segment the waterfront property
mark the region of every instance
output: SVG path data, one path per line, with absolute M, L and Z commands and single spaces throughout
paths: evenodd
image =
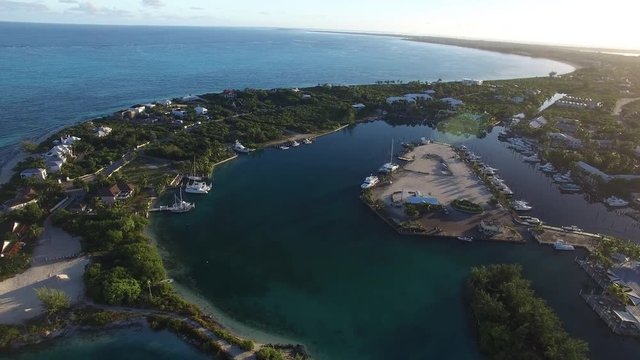
M 393 222 L 399 225 L 409 223 L 418 224 L 424 234 L 455 237 L 473 235 L 477 235 L 494 240 L 521 241 L 523 237 L 515 231 L 507 231 L 513 225 L 509 211 L 497 206 L 493 200 L 493 195 L 483 180 L 474 174 L 469 164 L 463 161 L 449 144 L 429 143 L 415 148 L 402 156 L 414 160 L 407 163 L 387 181 L 372 190 L 372 201 L 383 205 L 383 209 Z M 479 231 L 482 222 L 497 224 L 497 232 Z

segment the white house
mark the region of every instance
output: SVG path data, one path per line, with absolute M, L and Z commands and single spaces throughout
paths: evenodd
M 168 100 L 161 100 L 156 102 L 157 104 L 165 106 L 168 106 L 172 104 L 172 101 L 167 99 Z
M 199 115 L 203 115 L 207 114 L 208 110 L 207 108 L 201 106 L 197 106 L 195 109 L 196 114 Z
M 47 170 L 51 173 L 56 173 L 60 171 L 64 162 L 60 160 L 50 160 L 46 162 Z
M 112 128 L 104 126 L 100 126 L 94 130 L 94 135 L 97 137 L 105 137 L 109 135 L 112 131 Z
M 184 109 L 177 108 L 175 109 L 173 109 L 171 113 L 173 116 L 180 117 L 184 117 L 186 115 L 186 111 L 182 110 Z
M 27 169 L 23 170 L 20 174 L 21 179 L 32 178 L 34 177 L 43 180 L 47 178 L 47 173 L 46 169 L 40 168 L 29 168 L 31 169 Z
M 354 110 L 359 111 L 367 107 L 365 105 L 361 103 L 356 103 L 358 104 L 353 104 L 352 107 Z
M 441 102 L 446 102 L 450 107 L 455 108 L 456 108 L 464 104 L 465 103 L 461 100 L 450 97 L 448 97 L 440 99 Z
M 464 85 L 469 86 L 477 85 L 479 86 L 483 84 L 483 80 L 477 80 L 465 78 L 460 82 Z
M 71 145 L 75 143 L 76 142 L 81 140 L 81 138 L 70 135 L 65 135 L 67 136 L 62 137 L 58 143 L 58 144 L 67 145 Z
M 66 162 L 68 157 L 72 157 L 73 153 L 70 145 L 58 145 L 53 147 L 44 155 L 47 160 L 60 160 Z
M 534 129 L 537 129 L 542 127 L 548 123 L 548 121 L 542 116 L 540 116 L 535 118 L 529 122 L 529 126 Z

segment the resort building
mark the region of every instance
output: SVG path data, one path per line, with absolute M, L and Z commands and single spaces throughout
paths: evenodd
M 99 138 L 108 136 L 112 131 L 112 128 L 104 126 L 100 126 L 94 130 L 94 135 Z
M 47 173 L 46 169 L 40 168 L 29 168 L 31 169 L 27 169 L 23 170 L 20 174 L 21 179 L 33 178 L 37 178 L 42 180 L 46 179 L 47 175 Z
M 560 144 L 572 149 L 577 149 L 582 148 L 582 141 L 572 136 L 562 133 L 549 133 L 549 138 L 553 144 Z

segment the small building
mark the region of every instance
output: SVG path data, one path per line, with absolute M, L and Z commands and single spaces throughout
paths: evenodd
M 186 115 L 186 111 L 180 108 L 177 108 L 172 110 L 171 114 L 176 117 L 184 117 Z
M 529 122 L 529 127 L 534 129 L 538 129 L 544 126 L 548 123 L 547 119 L 542 116 L 540 116 L 535 118 Z
M 227 99 L 234 99 L 237 97 L 237 93 L 236 91 L 231 89 L 227 89 L 222 92 L 222 96 Z
M 167 99 L 168 100 L 162 100 L 155 102 L 159 105 L 166 106 L 170 106 L 172 103 L 172 101 Z
M 424 93 L 412 93 L 408 94 L 405 94 L 404 97 L 407 101 L 411 101 L 415 102 L 419 100 L 426 101 L 431 100 L 433 99 L 431 95 Z
M 75 136 L 69 135 L 68 135 L 61 137 L 62 138 L 58 141 L 59 140 L 54 141 L 54 144 L 57 145 L 61 144 L 64 145 L 71 145 L 81 140 L 81 138 Z
M 583 161 L 580 161 L 576 163 L 576 165 L 577 169 L 581 171 L 583 173 L 589 176 L 598 178 L 605 182 L 609 182 L 612 178 L 611 176 Z
M 134 188 L 132 185 L 124 183 L 126 184 L 115 184 L 107 188 L 100 189 L 98 192 L 98 197 L 104 202 L 108 204 L 112 204 L 117 201 L 126 199 L 132 196 L 134 192 Z
M 365 105 L 361 103 L 356 103 L 358 104 L 353 104 L 352 107 L 354 110 L 359 111 L 360 111 L 367 107 Z
M 467 86 L 471 86 L 475 85 L 480 86 L 483 84 L 483 80 L 479 80 L 464 78 L 461 82 L 462 84 Z
M 207 114 L 208 110 L 207 108 L 201 106 L 197 106 L 195 109 L 196 114 L 199 115 L 203 115 Z
M 562 133 L 549 133 L 549 137 L 554 144 L 560 144 L 572 149 L 577 149 L 582 148 L 582 142 L 581 140 L 566 134 Z
M 303 94 L 302 97 L 302 99 L 311 99 L 312 97 L 312 95 L 310 94 Z
M 64 163 L 62 160 L 48 160 L 50 161 L 46 161 L 46 165 L 48 172 L 52 173 L 56 173 L 60 171 L 61 171 L 62 167 Z
M 482 220 L 480 223 L 479 227 L 479 231 L 484 234 L 487 235 L 494 235 L 500 233 L 502 230 L 502 224 L 499 223 L 494 221 Z
M 23 170 L 20 174 L 21 179 L 33 178 L 37 178 L 42 180 L 46 179 L 47 175 L 47 173 L 46 169 L 40 168 L 29 168 L 31 169 L 27 169 Z

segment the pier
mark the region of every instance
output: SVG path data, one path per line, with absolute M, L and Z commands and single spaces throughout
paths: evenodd
M 539 244 L 553 245 L 557 240 L 563 240 L 566 244 L 584 248 L 591 252 L 598 246 L 598 241 L 603 237 L 598 234 L 594 234 L 581 231 L 568 231 L 561 228 L 546 225 L 542 225 L 542 231 L 531 230 L 530 232 Z

